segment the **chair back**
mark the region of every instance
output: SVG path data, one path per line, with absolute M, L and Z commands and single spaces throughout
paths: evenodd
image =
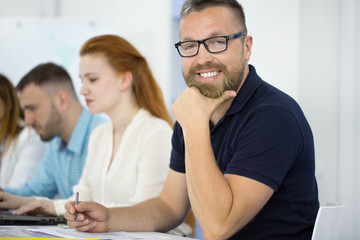
M 328 203 L 324 206 L 320 206 L 317 215 L 314 227 L 312 236 L 312 240 L 340 240 L 340 233 L 342 221 L 343 210 L 345 205 L 338 203 Z

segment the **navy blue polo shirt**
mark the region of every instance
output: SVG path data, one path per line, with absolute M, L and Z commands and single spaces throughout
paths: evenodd
M 247 177 L 263 183 L 274 189 L 274 194 L 259 213 L 242 229 L 230 239 L 310 239 L 319 205 L 318 198 L 318 191 L 315 176 L 314 145 L 312 131 L 299 105 L 289 96 L 264 81 L 258 76 L 254 67 L 249 64 L 250 72 L 234 101 L 224 116 L 215 126 L 210 123 L 211 137 L 211 142 L 217 165 L 223 174 L 232 174 Z M 172 149 L 170 166 L 174 171 L 185 173 L 184 141 L 181 126 L 176 122 L 172 139 Z

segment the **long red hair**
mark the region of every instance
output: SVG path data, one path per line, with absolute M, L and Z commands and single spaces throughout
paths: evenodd
M 5 145 L 4 152 L 8 149 L 11 143 L 16 140 L 16 139 L 23 127 L 21 121 L 23 118 L 23 113 L 21 109 L 16 91 L 9 79 L 4 76 L 0 74 L 0 98 L 3 102 L 4 106 L 4 115 L 0 125 L 0 144 L 6 141 Z
M 166 108 L 162 92 L 153 75 L 146 60 L 135 47 L 123 38 L 115 35 L 100 35 L 90 39 L 84 43 L 80 51 L 80 57 L 86 54 L 103 53 L 113 68 L 120 73 L 130 71 L 133 75 L 133 86 L 132 86 L 137 102 L 139 106 L 149 111 L 153 115 L 167 121 L 172 128 L 173 126 L 173 121 L 169 113 Z

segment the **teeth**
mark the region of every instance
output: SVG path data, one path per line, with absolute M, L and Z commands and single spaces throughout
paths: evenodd
M 206 73 L 200 73 L 201 76 L 207 78 L 212 77 L 218 75 L 218 72 L 208 72 Z

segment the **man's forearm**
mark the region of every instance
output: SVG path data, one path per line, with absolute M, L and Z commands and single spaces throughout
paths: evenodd
M 170 230 L 180 224 L 181 220 L 160 198 L 155 198 L 143 202 L 133 206 L 128 207 L 112 208 L 110 210 L 109 227 L 109 231 L 135 231 L 133 232 L 141 231 L 152 231 L 165 232 Z
M 185 152 L 187 182 L 190 200 L 194 213 L 201 224 L 203 228 L 212 227 L 223 224 L 231 210 L 233 198 L 230 186 L 218 167 L 215 160 L 210 140 L 210 135 L 208 127 L 203 129 L 199 129 L 195 132 L 184 133 L 186 154 Z

